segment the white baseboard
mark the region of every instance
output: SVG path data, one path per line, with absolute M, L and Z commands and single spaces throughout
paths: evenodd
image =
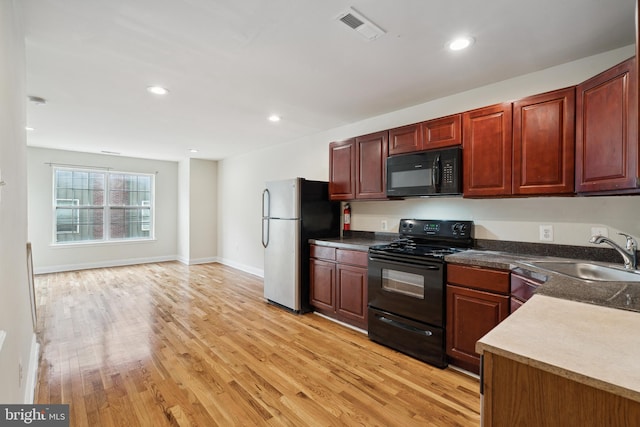
M 41 274 L 89 269 L 98 268 L 103 268 L 123 266 L 141 264 L 161 262 L 174 261 L 179 260 L 175 254 L 171 256 L 167 256 L 144 258 L 136 258 L 104 261 L 81 264 L 73 264 L 42 267 L 38 267 L 34 268 L 34 274 Z
M 259 277 L 264 278 L 264 270 L 255 268 L 250 266 L 226 259 L 222 258 L 217 258 L 217 262 L 228 266 L 245 272 Z
M 190 265 L 203 264 L 218 262 L 218 257 L 208 257 L 204 258 L 194 259 L 190 260 Z
M 37 382 L 37 378 L 39 362 L 39 358 L 40 346 L 36 338 L 36 334 L 33 333 L 28 366 L 25 381 L 24 394 L 24 398 L 23 400 L 24 404 L 34 404 L 35 390 Z

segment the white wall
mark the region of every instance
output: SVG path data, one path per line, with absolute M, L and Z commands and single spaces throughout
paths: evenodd
M 263 276 L 263 248 L 261 242 L 261 200 L 265 182 L 298 177 L 327 181 L 328 177 L 328 139 L 321 137 L 260 151 L 224 160 L 218 164 L 218 257 L 221 262 L 260 276 Z
M 179 228 L 178 247 L 178 258 L 182 263 L 191 265 L 216 261 L 217 249 L 217 161 L 194 159 L 186 159 L 179 162 L 179 199 L 180 203 L 178 215 Z
M 189 224 L 189 264 L 207 263 L 215 261 L 217 253 L 217 191 L 216 187 L 217 175 L 217 161 L 190 159 L 190 186 L 188 195 L 190 203 Z
M 312 179 L 328 180 L 328 146 L 330 142 L 481 107 L 577 84 L 636 54 L 634 45 L 479 88 L 306 137 L 280 146 L 227 159 L 219 163 L 218 189 L 219 193 L 219 243 L 218 254 L 221 261 L 258 275 L 263 273 L 263 249 L 260 242 L 260 196 L 265 181 L 300 176 Z M 584 245 L 592 224 L 604 225 L 611 228 L 611 232 L 624 230 L 638 237 L 640 233 L 638 221 L 632 218 L 640 206 L 640 197 L 564 198 L 541 198 L 498 200 L 439 199 L 420 199 L 404 201 L 356 202 L 352 204 L 352 230 L 379 231 L 381 219 L 388 219 L 390 229 L 397 228 L 397 221 L 402 217 L 474 219 L 477 225 L 479 238 L 521 241 L 538 241 L 538 224 L 553 224 L 556 237 L 554 243 Z
M 27 229 L 27 178 L 25 126 L 26 122 L 26 96 L 23 21 L 17 1 L 0 0 L 0 106 L 0 162 L 1 178 L 7 184 L 0 188 L 0 331 L 6 332 L 6 338 L 0 348 L 0 402 L 5 404 L 16 403 L 31 403 L 33 398 L 33 388 L 37 363 L 37 348 L 33 331 L 26 257 Z M 22 377 L 18 364 L 23 366 Z
M 178 246 L 177 251 L 180 262 L 187 264 L 189 263 L 190 253 L 189 237 L 190 223 L 189 214 L 190 210 L 189 197 L 190 175 L 190 159 L 185 159 L 179 162 L 178 171 Z
M 37 273 L 161 261 L 177 259 L 178 229 L 178 162 L 151 160 L 28 147 L 28 167 L 29 237 L 33 246 L 33 254 L 34 268 Z M 155 174 L 155 239 L 150 241 L 126 242 L 112 242 L 100 244 L 85 243 L 53 246 L 52 198 L 53 182 L 53 170 L 49 163 L 84 166 L 107 167 L 117 171 Z

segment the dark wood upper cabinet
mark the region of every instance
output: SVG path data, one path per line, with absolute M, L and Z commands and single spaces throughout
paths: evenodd
M 355 138 L 356 144 L 356 174 L 357 178 L 356 183 L 356 199 L 382 199 L 386 198 L 386 160 L 388 156 L 388 131 L 383 131 Z
M 592 78 L 577 86 L 576 115 L 576 193 L 599 192 L 610 194 L 618 193 L 637 192 L 639 187 L 638 176 L 638 106 L 636 57 L 634 57 Z
M 462 144 L 462 114 L 456 114 L 451 116 L 430 120 L 422 123 L 423 147 L 425 149 L 439 148 L 453 146 Z
M 513 107 L 513 194 L 518 195 L 547 194 L 565 194 L 574 192 L 575 98 L 575 87 L 564 89 L 528 97 L 514 102 Z
M 461 113 L 420 123 L 400 127 L 389 130 L 389 155 L 394 155 L 445 147 L 453 146 L 462 144 L 462 126 Z
M 512 190 L 512 103 L 503 103 L 463 113 L 463 166 L 464 172 L 463 191 L 464 197 L 480 197 L 510 195 Z
M 389 130 L 389 137 L 388 155 L 394 155 L 408 153 L 422 150 L 422 126 L 418 123 Z
M 355 198 L 355 189 L 356 169 L 355 165 L 356 155 L 356 142 L 354 138 L 349 140 L 338 142 L 332 142 L 330 145 L 330 158 L 329 167 L 330 171 L 329 190 L 330 200 L 350 200 Z

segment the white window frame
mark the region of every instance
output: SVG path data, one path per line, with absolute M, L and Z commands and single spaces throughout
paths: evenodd
M 142 241 L 150 241 L 155 240 L 155 174 L 101 169 L 82 168 L 63 166 L 54 166 L 52 169 L 52 221 L 53 225 L 52 230 L 52 246 L 88 245 L 122 243 Z M 102 239 L 67 241 L 57 241 L 57 234 L 72 233 L 74 231 L 57 233 L 57 223 L 56 208 L 61 206 L 57 204 L 57 200 L 73 200 L 71 199 L 56 199 L 56 183 L 57 185 L 56 172 L 60 170 L 96 173 L 104 175 L 105 184 L 104 187 L 104 201 L 102 205 L 79 206 L 79 199 L 72 199 L 78 201 L 72 206 L 78 206 L 78 210 L 77 214 L 79 218 L 80 209 L 89 209 L 99 208 L 103 209 L 103 234 Z M 140 206 L 124 205 L 111 205 L 109 195 L 110 186 L 109 177 L 111 174 L 116 175 L 124 175 L 145 176 L 150 178 L 150 200 L 141 201 Z M 148 221 L 139 223 L 141 226 L 140 231 L 149 231 L 149 236 L 145 237 L 123 238 L 111 238 L 111 219 L 110 214 L 111 208 L 118 208 L 116 207 L 126 208 L 145 207 L 149 207 Z M 141 219 L 146 216 L 141 212 Z M 76 232 L 80 232 L 78 224 Z

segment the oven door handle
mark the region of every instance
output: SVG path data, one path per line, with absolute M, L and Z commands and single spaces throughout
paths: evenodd
M 435 265 L 432 261 L 426 260 L 413 259 L 409 261 L 402 261 L 395 259 L 390 259 L 393 258 L 383 255 L 377 255 L 373 256 L 369 255 L 369 260 L 373 261 L 382 262 L 386 264 L 401 266 L 418 266 L 425 269 L 430 270 L 440 270 L 443 266 L 440 264 Z
M 420 329 L 394 320 L 388 318 L 383 316 L 378 316 L 380 321 L 389 325 L 412 332 L 417 333 L 423 335 L 430 336 L 434 335 L 432 331 Z

